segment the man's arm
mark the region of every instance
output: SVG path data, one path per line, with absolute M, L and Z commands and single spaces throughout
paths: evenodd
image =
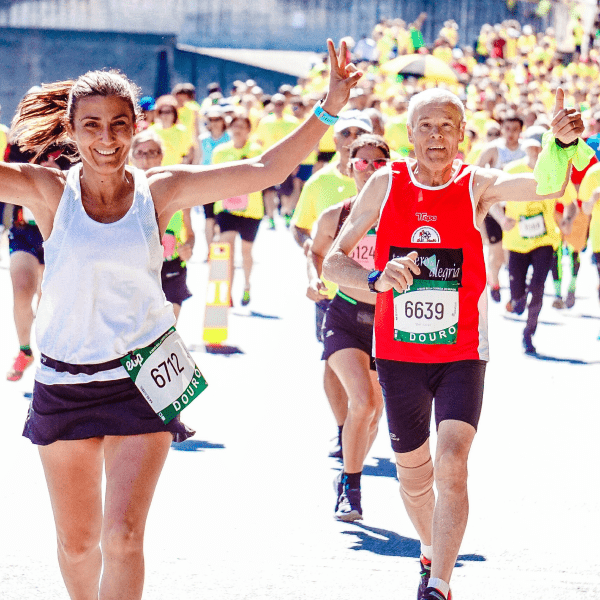
M 349 257 L 353 250 L 368 231 L 377 223 L 382 205 L 386 197 L 391 173 L 387 168 L 376 172 L 367 182 L 357 199 L 348 218 L 326 257 L 323 266 L 323 274 L 325 278 L 342 286 L 368 291 L 368 270 Z M 405 290 L 413 281 L 412 273 L 419 274 L 420 270 L 414 262 L 417 256 L 416 251 L 407 257 L 390 260 L 375 285 L 377 290 L 383 292 L 393 288 L 400 292 Z

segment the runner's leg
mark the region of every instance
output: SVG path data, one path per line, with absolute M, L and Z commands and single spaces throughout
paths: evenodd
M 531 294 L 531 299 L 529 303 L 527 317 L 527 323 L 524 332 L 524 337 L 530 337 L 534 335 L 537 328 L 538 319 L 542 306 L 545 282 L 547 278 L 551 266 L 553 251 L 552 246 L 544 246 L 534 250 L 529 253 L 533 269 L 533 273 L 529 285 L 529 290 Z
M 436 486 L 438 495 L 433 518 L 432 536 L 433 554 L 431 576 L 449 583 L 465 531 L 469 509 L 467 487 L 467 459 L 476 431 L 473 426 L 462 421 L 444 420 L 439 424 L 434 469 Z
M 126 436 L 106 436 L 105 441 L 106 483 L 105 514 L 102 530 L 102 547 L 104 559 L 104 566 L 100 587 L 99 600 L 139 600 L 142 596 L 144 577 L 143 539 L 146 521 L 152 498 L 172 440 L 172 435 L 169 431 L 149 434 Z
M 253 266 L 253 258 L 252 256 L 253 242 L 242 240 L 242 256 L 244 276 L 245 280 L 245 284 L 244 289 L 249 291 L 251 286 L 250 285 L 250 278 Z
M 346 420 L 348 412 L 348 398 L 341 382 L 329 364 L 326 361 L 324 372 L 324 389 L 329 403 L 338 427 L 343 426 Z
M 357 473 L 362 471 L 365 458 L 376 436 L 378 424 L 383 408 L 383 401 L 380 387 L 376 378 L 376 373 L 370 370 L 370 357 L 362 351 L 355 348 L 346 348 L 336 352 L 330 356 L 328 362 L 339 379 L 347 395 L 347 415 L 345 419 L 342 437 L 344 453 L 344 472 L 349 473 Z
M 102 525 L 102 473 L 103 451 L 101 438 L 93 438 L 85 440 L 58 441 L 46 446 L 40 446 L 39 451 L 48 487 L 57 533 L 58 559 L 61 572 L 71 600 L 98 600 L 99 583 L 102 564 L 100 541 Z
M 30 346 L 31 332 L 34 319 L 34 312 L 32 306 L 33 298 L 38 291 L 40 275 L 40 265 L 37 259 L 30 252 L 16 251 L 10 255 L 10 271 L 13 289 L 14 305 L 13 311 L 19 346 Z

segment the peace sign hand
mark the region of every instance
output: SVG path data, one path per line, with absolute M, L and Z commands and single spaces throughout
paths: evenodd
M 555 105 L 553 113 L 552 126 L 552 132 L 557 140 L 565 144 L 569 144 L 577 140 L 584 130 L 583 120 L 580 112 L 573 108 L 564 108 L 564 93 L 563 89 L 559 87 L 556 91 Z
M 339 54 L 336 54 L 335 46 L 332 40 L 328 38 L 327 42 L 329 54 L 330 70 L 329 88 L 326 99 L 323 104 L 323 109 L 330 114 L 336 116 L 348 101 L 351 89 L 355 86 L 364 73 L 357 70 L 354 64 L 351 63 L 347 64 L 347 46 L 345 41 L 341 41 Z

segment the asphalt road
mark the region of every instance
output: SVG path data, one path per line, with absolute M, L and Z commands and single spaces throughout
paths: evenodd
M 210 385 L 206 392 L 183 412 L 183 420 L 198 431 L 194 439 L 172 448 L 155 497 L 147 526 L 145 599 L 294 600 L 414 600 L 418 579 L 418 540 L 401 504 L 384 418 L 365 468 L 363 482 L 364 522 L 343 524 L 332 518 L 334 499 L 331 482 L 341 463 L 326 456 L 336 428 L 322 391 L 320 349 L 314 338 L 314 309 L 305 295 L 304 258 L 280 220 L 277 231 L 260 230 L 255 249 L 255 266 L 251 305 L 240 309 L 242 271 L 237 268 L 227 354 L 206 354 L 201 340 L 207 270 L 201 234 L 189 271 L 189 285 L 195 296 L 184 304 L 179 329 Z M 490 305 L 491 360 L 487 374 L 483 414 L 470 459 L 470 519 L 451 586 L 456 600 L 536 598 L 547 600 L 600 600 L 600 486 L 598 481 L 600 402 L 600 310 L 595 269 L 584 252 L 575 308 L 558 312 L 547 296 L 535 340 L 540 357 L 524 357 L 519 346 L 524 319 L 507 316 L 502 305 Z M 10 383 L 0 376 L 0 516 L 0 600 L 68 600 L 56 562 L 54 525 L 43 475 L 35 446 L 20 436 L 34 379 L 31 368 L 20 382 Z M 12 301 L 5 239 L 0 247 L 0 367 L 7 370 L 17 347 L 11 313 Z M 202 219 L 197 217 L 198 233 L 202 233 Z

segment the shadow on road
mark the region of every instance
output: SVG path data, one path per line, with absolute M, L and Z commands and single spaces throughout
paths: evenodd
M 388 530 L 377 528 L 354 522 L 353 525 L 360 529 L 343 531 L 343 534 L 356 536 L 358 539 L 351 548 L 354 551 L 365 550 L 378 555 L 387 556 L 394 556 L 414 558 L 418 559 L 420 555 L 420 542 L 416 539 L 404 537 L 398 534 Z M 464 562 L 478 562 L 487 561 L 484 556 L 477 554 L 464 554 L 457 557 L 456 567 L 462 567 Z
M 251 317 L 269 320 L 281 320 L 281 317 L 276 315 L 270 315 L 251 310 L 249 313 L 243 313 L 233 312 L 232 314 L 238 317 Z
M 223 449 L 226 447 L 222 444 L 216 444 L 201 440 L 189 439 L 179 443 L 172 442 L 171 447 L 174 450 L 188 452 L 200 452 L 207 449 Z
M 537 353 L 528 355 L 538 360 L 565 363 L 576 365 L 587 365 L 600 364 L 600 361 L 588 361 L 577 359 L 562 357 L 556 357 L 548 355 Z
M 396 478 L 396 465 L 386 458 L 375 457 L 372 459 L 377 461 L 377 465 L 364 465 L 362 473 L 369 476 L 384 477 Z

